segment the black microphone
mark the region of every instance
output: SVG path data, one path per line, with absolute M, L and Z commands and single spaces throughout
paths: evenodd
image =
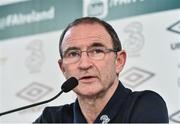
M 70 78 L 64 82 L 62 86 L 61 87 L 61 91 L 55 96 L 50 99 L 40 102 L 25 106 L 11 110 L 4 112 L 0 113 L 0 116 L 11 113 L 25 109 L 36 106 L 47 103 L 55 99 L 59 96 L 64 92 L 66 93 L 70 91 L 75 88 L 78 84 L 78 80 L 74 77 L 72 77 Z

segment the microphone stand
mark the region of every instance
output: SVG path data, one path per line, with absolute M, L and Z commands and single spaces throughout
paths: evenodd
M 61 90 L 58 94 L 50 99 L 36 103 L 22 107 L 21 107 L 11 110 L 0 113 L 0 116 L 2 116 L 6 114 L 11 113 L 25 109 L 36 106 L 47 103 L 55 99 L 63 93 L 63 90 Z
M 11 113 L 25 109 L 36 106 L 47 103 L 55 99 L 59 96 L 64 92 L 66 93 L 70 91 L 78 85 L 78 80 L 74 77 L 73 77 L 69 78 L 69 79 L 65 81 L 61 87 L 61 91 L 55 96 L 47 100 L 36 103 L 29 105 L 21 107 L 11 110 L 0 113 L 0 116 L 10 113 Z

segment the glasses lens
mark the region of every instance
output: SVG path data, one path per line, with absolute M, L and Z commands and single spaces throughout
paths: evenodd
M 93 48 L 89 50 L 88 49 L 88 54 L 91 59 L 98 60 L 103 59 L 105 55 L 105 48 L 101 47 L 96 47 L 94 48 Z
M 69 50 L 65 52 L 63 58 L 64 63 L 73 63 L 77 62 L 80 58 L 81 54 L 81 51 L 79 50 Z

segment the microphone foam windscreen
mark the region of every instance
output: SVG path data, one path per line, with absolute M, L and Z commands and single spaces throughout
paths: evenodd
M 78 85 L 78 80 L 74 77 L 72 77 L 70 78 L 64 82 L 62 86 L 61 87 L 62 91 L 66 93 L 70 91 Z

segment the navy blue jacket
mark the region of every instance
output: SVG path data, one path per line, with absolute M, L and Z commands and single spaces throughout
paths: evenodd
M 118 86 L 118 87 L 113 95 L 105 107 L 100 114 L 99 114 L 94 123 L 125 123 L 167 123 L 169 122 L 167 109 L 166 104 L 160 95 L 152 91 L 147 91 L 133 92 L 129 89 L 124 87 L 120 82 Z M 83 115 L 79 106 L 78 100 L 75 101 L 75 102 L 71 104 L 67 104 L 63 106 L 46 107 L 43 112 L 41 116 L 37 119 L 36 119 L 35 123 L 88 123 Z

